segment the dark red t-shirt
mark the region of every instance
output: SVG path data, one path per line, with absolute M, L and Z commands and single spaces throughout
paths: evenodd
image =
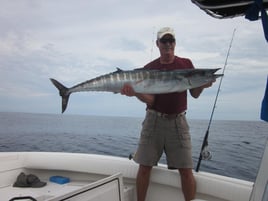
M 152 107 L 147 106 L 148 109 L 152 109 L 162 113 L 169 114 L 177 114 L 182 112 L 186 110 L 187 108 L 187 91 L 182 91 L 184 92 L 178 92 L 166 94 L 156 94 L 154 103 Z M 190 69 L 194 68 L 194 67 L 190 59 L 185 58 L 181 58 L 176 56 L 173 63 L 169 64 L 161 64 L 160 62 L 160 58 L 157 59 L 151 62 L 144 66 L 144 68 L 151 69 L 167 70 L 182 69 Z

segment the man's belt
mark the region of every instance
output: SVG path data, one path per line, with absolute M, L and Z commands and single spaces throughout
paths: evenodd
M 178 117 L 182 116 L 186 114 L 186 112 L 184 111 L 180 113 L 170 114 L 163 113 L 150 109 L 148 109 L 147 112 L 148 112 L 162 118 L 169 119 L 169 120 L 176 119 Z

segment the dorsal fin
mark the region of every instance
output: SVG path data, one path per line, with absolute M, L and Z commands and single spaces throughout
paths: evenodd
M 122 72 L 123 70 L 117 67 L 116 70 L 117 68 L 117 72 Z

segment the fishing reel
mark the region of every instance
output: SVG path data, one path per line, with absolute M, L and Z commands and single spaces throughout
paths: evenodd
M 203 150 L 202 151 L 201 156 L 202 154 L 202 159 L 205 160 L 211 160 L 212 156 L 212 153 L 209 151 L 208 146 L 205 146 Z
M 131 160 L 134 158 L 134 154 L 129 154 L 128 159 Z

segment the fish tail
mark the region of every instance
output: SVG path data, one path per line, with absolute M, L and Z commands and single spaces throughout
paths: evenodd
M 65 111 L 67 107 L 70 94 L 69 90 L 68 92 L 69 89 L 59 82 L 57 80 L 50 78 L 51 81 L 54 85 L 59 91 L 59 94 L 62 98 L 62 113 L 64 113 L 64 111 Z

